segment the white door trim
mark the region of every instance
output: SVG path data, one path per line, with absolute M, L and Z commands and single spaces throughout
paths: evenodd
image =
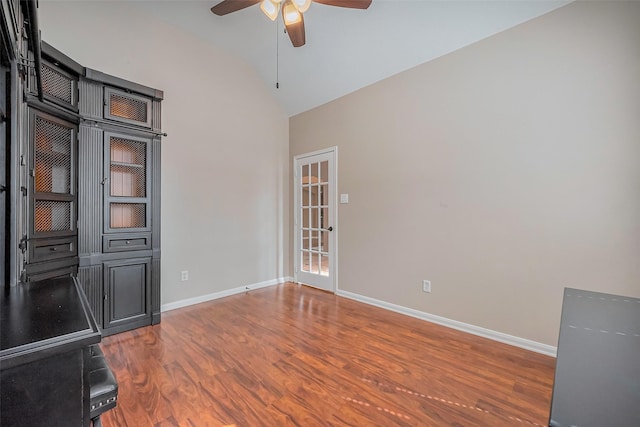
M 293 174 L 294 210 L 293 217 L 294 245 L 293 249 L 294 253 L 294 281 L 300 283 L 298 277 L 300 262 L 300 232 L 298 224 L 301 220 L 299 217 L 299 194 L 297 186 L 298 162 L 306 158 L 326 154 L 331 154 L 333 163 L 333 172 L 330 183 L 330 203 L 329 207 L 333 220 L 331 225 L 333 228 L 331 240 L 333 247 L 330 253 L 330 265 L 332 266 L 331 283 L 331 292 L 336 293 L 338 290 L 338 248 L 339 236 L 338 213 L 338 147 L 334 146 L 319 150 L 294 156 L 293 161 Z

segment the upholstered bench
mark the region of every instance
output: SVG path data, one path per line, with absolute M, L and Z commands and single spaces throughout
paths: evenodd
M 110 409 L 116 406 L 118 386 L 115 376 L 109 367 L 106 361 L 103 353 L 99 346 L 96 344 L 90 347 L 89 373 L 90 395 L 90 417 L 94 427 L 101 427 L 100 415 Z

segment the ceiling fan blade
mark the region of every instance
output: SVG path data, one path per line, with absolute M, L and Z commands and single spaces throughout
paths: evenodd
M 367 9 L 371 4 L 372 0 L 313 0 L 314 2 L 327 5 L 347 8 L 362 9 Z
M 224 0 L 219 3 L 211 8 L 211 10 L 215 15 L 222 16 L 234 12 L 238 11 L 256 4 L 260 3 L 261 0 Z
M 302 46 L 306 43 L 305 34 L 304 19 L 302 14 L 300 14 L 300 21 L 290 24 L 285 23 L 286 30 L 294 47 L 298 47 Z

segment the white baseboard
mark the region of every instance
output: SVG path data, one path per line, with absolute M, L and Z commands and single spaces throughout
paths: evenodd
M 241 286 L 192 298 L 185 299 L 161 305 L 161 312 L 164 312 L 184 307 L 233 295 L 248 291 L 284 283 L 288 281 L 293 281 L 293 277 L 282 277 L 280 278 Z
M 557 352 L 557 348 L 549 345 L 487 329 L 480 327 L 412 309 L 342 290 L 339 290 L 335 293 L 340 296 L 392 311 L 402 314 L 448 327 L 475 335 L 487 338 L 514 346 L 546 355 L 556 357 Z

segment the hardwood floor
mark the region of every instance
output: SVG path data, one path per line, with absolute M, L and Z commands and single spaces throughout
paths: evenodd
M 183 426 L 242 427 L 279 426 L 546 426 L 548 418 L 555 359 L 342 298 L 304 286 L 288 283 L 164 313 L 161 324 L 107 337 L 100 344 L 119 382 L 118 406 L 102 416 L 104 427 Z

